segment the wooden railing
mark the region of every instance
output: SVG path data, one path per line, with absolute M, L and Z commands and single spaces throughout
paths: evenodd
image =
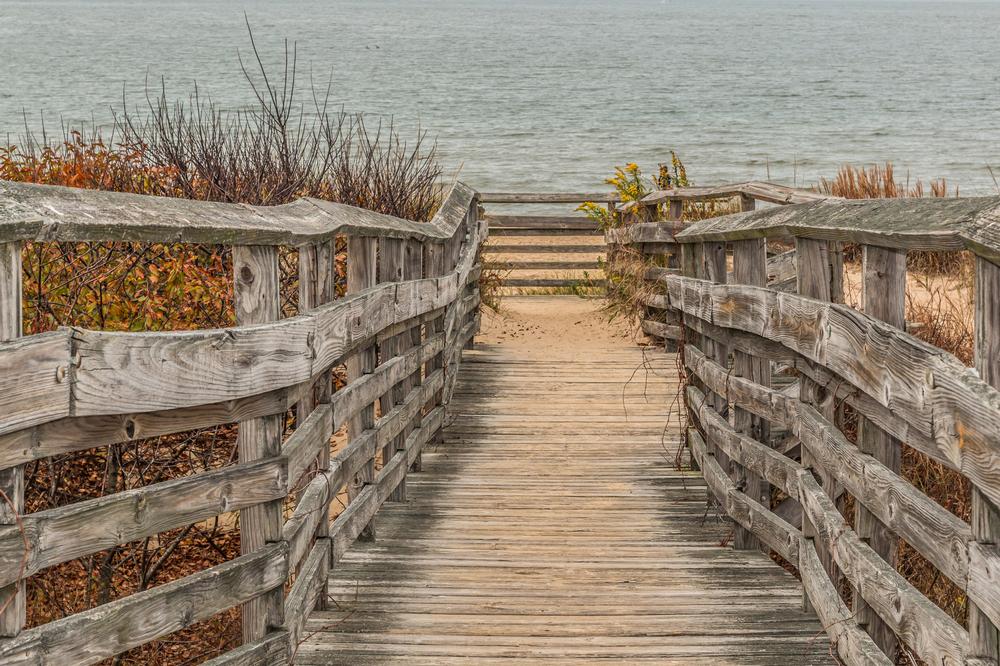
M 277 207 L 253 207 L 0 182 L 0 488 L 6 501 L 0 515 L 0 637 L 0 663 L 93 664 L 242 604 L 244 646 L 215 660 L 217 664 L 289 663 L 311 607 L 324 602 L 327 569 L 371 523 L 383 501 L 404 498 L 406 472 L 419 461 L 421 447 L 439 435 L 463 346 L 478 328 L 478 250 L 488 231 L 478 217 L 477 195 L 465 185 L 455 185 L 431 223 L 417 223 L 310 198 Z M 236 328 L 154 333 L 117 333 L 69 328 L 21 338 L 21 241 L 131 241 L 232 244 Z M 239 510 L 242 556 L 197 573 L 34 628 L 25 629 L 24 580 L 40 570 L 122 544 Z M 239 462 L 216 469 L 35 513 L 24 513 L 23 465 L 44 457 L 237 421 Z M 299 315 L 280 320 L 278 246 L 299 247 Z M 348 296 L 334 301 L 336 236 L 347 236 Z M 330 502 L 345 485 L 352 499 L 335 520 L 328 520 Z M 330 436 L 347 424 L 348 443 L 331 457 Z M 347 362 L 347 384 L 334 392 L 331 372 Z M 295 406 L 297 427 L 286 434 L 285 412 Z M 286 520 L 282 504 L 292 493 L 297 502 Z
M 680 271 L 681 252 L 675 236 L 691 223 L 681 222 L 684 202 L 701 203 L 730 200 L 738 202 L 739 211 L 753 211 L 758 201 L 781 205 L 819 201 L 832 198 L 809 191 L 763 182 L 750 182 L 710 187 L 691 187 L 654 191 L 637 203 L 622 203 L 614 207 L 622 226 L 605 231 L 608 270 L 613 274 L 619 269 L 623 256 L 635 257 L 645 266 L 643 280 L 653 285 L 667 275 Z M 643 332 L 657 344 L 663 344 L 671 351 L 676 350 L 676 342 L 682 338 L 679 314 L 668 306 L 665 296 L 652 289 L 638 295 L 644 308 L 640 322 Z M 781 290 L 794 289 L 794 250 L 768 255 L 767 284 Z
M 961 199 L 828 200 L 750 211 L 696 222 L 681 231 L 668 224 L 632 227 L 615 236 L 661 242 L 656 230 L 662 226 L 681 250 L 680 273 L 657 276 L 662 289 L 658 303 L 674 315 L 689 383 L 686 390 L 689 448 L 717 501 L 738 527 L 734 547 L 771 549 L 799 570 L 807 603 L 818 614 L 840 658 L 851 664 L 889 664 L 899 642 L 926 664 L 997 664 L 1000 611 L 1000 391 L 1000 198 Z M 906 251 L 942 252 L 965 249 L 975 253 L 975 368 L 905 332 Z M 900 474 L 903 444 L 959 474 L 972 485 L 972 517 L 968 523 L 919 490 Z M 895 567 L 900 540 L 912 547 L 967 597 L 968 619 L 964 627 L 920 592 Z M 860 245 L 863 256 L 863 305 L 861 311 L 842 304 L 843 242 Z M 769 286 L 766 241 L 794 242 L 795 292 Z M 835 416 L 846 405 L 860 417 L 856 443 L 838 428 Z M 794 368 L 798 385 L 791 390 L 772 387 L 772 367 Z M 853 497 L 854 513 L 845 518 L 841 512 L 847 496 Z M 841 595 L 843 581 L 851 589 L 846 602 Z M 770 430 L 788 434 L 779 444 Z
M 583 288 L 601 287 L 604 281 L 599 258 L 605 251 L 603 244 L 589 242 L 602 235 L 596 223 L 584 215 L 520 215 L 494 214 L 487 211 L 486 217 L 491 238 L 498 239 L 486 247 L 487 258 L 504 274 L 503 286 L 531 292 L 543 288 Z M 619 199 L 617 193 L 482 193 L 480 201 L 484 204 L 525 205 L 556 204 L 578 204 L 589 201 L 605 204 L 611 209 Z M 539 272 L 550 274 L 556 272 L 556 276 L 538 277 Z M 527 238 L 530 242 L 510 242 L 518 238 Z M 503 259 L 512 255 L 518 255 L 512 259 Z

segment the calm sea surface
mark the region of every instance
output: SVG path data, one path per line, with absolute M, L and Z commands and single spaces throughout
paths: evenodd
M 236 55 L 249 51 L 244 11 L 268 62 L 279 64 L 283 37 L 297 42 L 301 84 L 311 76 L 321 89 L 332 75 L 335 102 L 349 110 L 392 116 L 404 130 L 419 126 L 436 135 L 444 162 L 481 190 L 595 188 L 613 165 L 635 160 L 651 170 L 673 148 L 683 156 L 693 180 L 702 184 L 767 176 L 783 182 L 812 183 L 844 162 L 894 161 L 900 179 L 947 177 L 968 194 L 997 193 L 987 164 L 1000 176 L 1000 2 L 840 2 L 701 0 L 414 0 L 404 1 L 124 0 L 0 0 L 0 136 L 22 132 L 24 110 L 30 127 L 92 120 L 104 124 L 125 90 L 130 106 L 143 103 L 145 82 L 165 78 L 170 95 L 185 97 L 195 83 L 221 105 L 235 108 L 251 101 Z

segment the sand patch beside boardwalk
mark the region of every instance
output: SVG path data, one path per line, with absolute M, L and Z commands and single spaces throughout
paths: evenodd
M 619 318 L 609 322 L 609 314 L 603 310 L 606 300 L 598 298 L 585 298 L 567 295 L 529 295 L 525 296 L 503 296 L 499 314 L 484 307 L 480 332 L 476 337 L 476 342 L 491 343 L 511 347 L 529 347 L 534 351 L 572 352 L 576 350 L 605 349 L 609 347 L 633 347 L 645 337 L 631 330 Z

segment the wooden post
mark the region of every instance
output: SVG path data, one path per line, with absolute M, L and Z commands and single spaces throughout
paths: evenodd
M 335 240 L 301 247 L 299 251 L 299 312 L 304 312 L 334 300 L 336 275 L 335 258 Z M 296 406 L 296 427 L 300 426 L 313 410 L 316 404 L 329 403 L 332 397 L 333 387 L 333 373 L 331 369 L 318 380 L 313 392 L 308 393 Z M 316 537 L 325 537 L 329 535 L 329 508 L 332 497 L 324 505 L 323 513 L 326 519 L 320 521 L 316 530 Z M 328 471 L 330 466 L 330 447 L 326 446 L 320 450 L 317 460 L 317 470 L 321 472 Z M 321 610 L 326 609 L 328 583 L 325 577 L 321 583 L 321 589 L 317 597 L 316 609 Z M 290 479 L 289 484 L 295 484 L 297 480 Z
M 428 241 L 423 246 L 423 270 L 425 277 L 437 277 L 445 274 L 445 243 Z M 440 352 L 426 362 L 424 369 L 425 378 L 435 371 L 444 367 L 444 353 Z M 426 323 L 428 337 L 443 333 L 445 329 L 445 316 L 442 315 Z M 427 402 L 425 409 L 427 413 L 442 404 L 443 391 L 439 390 Z M 429 437 L 427 443 L 436 443 L 440 441 L 441 435 L 440 429 Z M 413 466 L 413 470 L 419 472 L 422 468 L 422 457 L 418 454 Z
M 865 245 L 863 249 L 862 305 L 864 313 L 902 330 L 905 326 L 906 250 Z M 901 443 L 883 431 L 871 421 L 859 415 L 858 424 L 858 446 L 860 450 L 873 456 L 898 475 L 901 469 Z M 897 559 L 898 539 L 860 503 L 856 502 L 855 531 L 884 560 L 895 568 Z M 882 651 L 892 658 L 897 650 L 897 637 L 880 616 L 869 607 L 859 592 L 855 589 L 853 607 L 857 623 L 865 628 Z
M 761 238 L 733 242 L 733 278 L 735 283 L 743 285 L 767 286 L 767 274 L 766 240 Z M 739 351 L 734 351 L 734 375 L 750 379 L 759 385 L 769 387 L 771 383 L 770 361 Z M 746 495 L 762 504 L 765 508 L 770 509 L 771 486 L 756 473 L 748 473 L 742 466 L 734 465 L 736 487 L 743 487 Z M 734 426 L 737 432 L 743 433 L 767 445 L 770 439 L 770 426 L 766 420 L 755 416 L 745 409 L 734 406 Z M 735 536 L 734 548 L 743 550 L 758 549 L 769 552 L 768 548 L 747 530 L 738 529 Z
M 828 241 L 795 237 L 798 294 L 823 301 L 830 301 L 832 292 L 832 275 Z M 823 388 L 804 375 L 800 375 L 800 400 L 815 407 L 833 423 L 833 403 L 829 401 Z M 807 447 L 802 446 L 802 467 L 811 468 L 820 475 L 824 490 L 832 497 L 835 493 L 835 486 L 832 475 L 823 470 L 808 452 Z M 832 553 L 822 547 L 817 553 L 835 588 L 839 586 L 839 571 L 833 559 Z M 802 535 L 815 543 L 816 531 L 803 510 L 802 517 Z M 803 593 L 803 606 L 806 611 L 812 610 L 807 596 Z
M 993 387 L 1000 388 L 1000 266 L 977 256 L 974 300 L 975 312 L 975 366 L 981 378 Z M 968 626 L 970 637 L 970 655 L 1000 664 L 1000 635 L 997 628 L 983 612 L 970 600 L 968 604 Z M 1000 510 L 983 494 L 974 485 L 972 491 L 971 524 L 974 540 L 996 553 L 1000 542 Z
M 280 277 L 277 248 L 273 246 L 233 246 L 234 298 L 237 325 L 261 324 L 278 320 L 280 316 Z M 284 413 L 239 422 L 237 442 L 240 463 L 245 463 L 264 458 L 280 456 L 284 426 Z M 282 534 L 282 499 L 251 506 L 240 511 L 241 539 L 241 554 L 248 554 L 258 550 L 268 543 L 280 541 Z M 280 626 L 283 621 L 283 587 L 279 587 L 245 603 L 242 612 L 242 631 L 244 644 L 261 639 L 270 628 Z
M 377 284 L 402 282 L 404 266 L 404 240 L 383 237 L 379 242 L 379 252 L 377 272 Z M 404 337 L 408 339 L 408 332 L 403 332 L 380 342 L 378 348 L 379 364 L 385 363 L 401 353 Z M 381 415 L 386 415 L 397 405 L 403 401 L 404 383 L 400 382 L 390 388 L 379 400 Z M 402 433 L 384 446 L 380 455 L 383 467 L 402 444 Z M 390 499 L 395 500 L 405 496 L 405 489 L 402 485 L 390 495 Z
M 364 290 L 376 284 L 376 273 L 378 242 L 377 238 L 350 236 L 347 241 L 347 294 L 353 294 Z M 346 364 L 348 384 L 364 375 L 372 373 L 376 365 L 377 353 L 375 345 L 369 345 L 359 350 L 348 358 Z M 365 407 L 350 419 L 348 426 L 349 441 L 354 439 L 375 425 L 374 404 Z M 374 457 L 363 465 L 352 482 L 348 484 L 348 499 L 353 499 L 364 485 L 373 483 L 375 475 Z M 375 539 L 375 524 L 374 519 L 366 525 L 357 539 L 370 541 Z
M 22 336 L 22 270 L 20 242 L 0 243 L 0 342 L 9 341 Z M 17 522 L 17 516 L 24 512 L 24 465 L 20 465 L 0 470 L 0 489 L 7 498 L 0 500 L 0 524 L 10 525 Z M 7 605 L 0 617 L 0 637 L 14 637 L 20 633 L 26 621 L 26 608 L 24 580 L 0 588 L 0 605 Z
M 683 201 L 680 199 L 668 199 L 668 220 L 674 221 L 678 221 L 682 219 L 683 205 Z

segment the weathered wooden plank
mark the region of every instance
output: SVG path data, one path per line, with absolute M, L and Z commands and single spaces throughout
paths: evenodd
M 823 200 L 832 198 L 816 192 L 760 181 L 749 181 L 745 182 L 706 187 L 689 187 L 660 190 L 649 194 L 641 200 L 645 204 L 653 204 L 669 201 L 703 201 L 724 198 L 749 198 L 777 204 L 789 204 Z
M 968 652 L 968 633 L 944 612 L 925 597 L 858 538 L 855 532 L 847 525 L 833 503 L 806 468 L 800 471 L 799 485 L 800 501 L 825 548 L 834 554 L 835 561 L 853 586 L 859 589 L 867 602 L 917 655 L 928 663 L 962 665 Z
M 763 286 L 767 281 L 768 264 L 765 239 L 753 239 L 745 241 L 739 241 L 732 244 L 733 258 L 732 280 L 740 284 Z M 771 370 L 769 360 L 756 358 L 738 350 L 734 352 L 733 375 L 751 379 L 756 385 L 771 386 Z M 766 420 L 738 406 L 734 406 L 734 426 L 736 431 L 748 435 L 759 442 L 770 442 L 770 429 Z M 736 484 L 745 488 L 745 493 L 752 499 L 769 509 L 771 505 L 771 490 L 758 473 L 748 472 L 738 465 L 734 470 L 737 474 Z M 747 549 L 760 547 L 758 543 L 746 538 L 746 534 L 737 533 L 733 547 Z M 743 202 L 744 206 L 752 206 L 753 200 Z
M 297 648 L 303 638 L 305 624 L 310 613 L 320 600 L 320 596 L 325 590 L 330 565 L 331 541 L 326 538 L 318 538 L 313 545 L 286 597 L 283 629 L 288 632 L 290 645 Z
M 675 243 L 675 237 L 689 225 L 678 220 L 669 221 L 648 222 L 609 229 L 605 233 L 605 242 L 609 244 L 615 243 L 625 245 L 639 243 Z
M 532 203 L 581 203 L 589 201 L 600 202 L 616 202 L 620 200 L 618 192 L 603 192 L 601 193 L 479 193 L 479 200 L 483 203 L 525 204 Z
M 588 261 L 566 261 L 510 261 L 500 262 L 504 268 L 511 270 L 596 270 L 601 268 L 601 264 L 598 260 Z
M 0 585 L 16 580 L 23 562 L 23 579 L 45 568 L 232 511 L 283 498 L 288 492 L 287 458 L 283 456 L 234 465 L 25 515 L 21 519 L 21 526 L 0 527 Z M 25 553 L 25 538 L 29 547 Z
M 802 534 L 798 530 L 764 507 L 738 490 L 728 474 L 716 460 L 714 454 L 707 450 L 705 443 L 696 429 L 689 429 L 688 433 L 689 443 L 709 488 L 730 517 L 738 524 L 772 548 L 788 561 L 798 561 L 798 550 Z
M 1000 501 L 1000 393 L 965 368 L 956 358 L 897 329 L 840 304 L 826 304 L 799 296 L 744 286 L 713 286 L 705 282 L 672 276 L 667 279 L 671 303 L 688 314 L 708 320 L 719 326 L 737 329 L 779 342 L 814 363 L 819 363 L 895 414 L 896 420 L 905 420 L 909 429 L 924 434 L 923 443 L 935 442 L 936 458 L 942 458 L 958 469 L 994 502 Z
M 604 288 L 607 282 L 602 278 L 578 277 L 580 278 L 504 278 L 501 286 L 522 288 L 531 287 L 570 287 L 593 288 Z
M 968 624 L 970 635 L 970 652 L 974 657 L 1000 664 L 1000 588 L 997 584 L 1000 574 L 1000 511 L 996 499 L 975 485 L 972 493 L 971 528 L 975 542 L 971 548 L 969 592 L 974 602 L 969 604 Z M 980 257 L 976 261 L 974 293 L 974 359 L 975 367 L 983 381 L 994 388 L 1000 387 L 1000 266 Z M 960 445 L 964 443 L 963 430 L 958 430 Z M 994 453 L 991 461 L 996 464 L 998 456 Z M 961 426 L 961 419 L 957 419 L 957 425 Z
M 903 330 L 905 326 L 906 273 L 906 251 L 864 245 L 862 268 L 862 295 L 863 311 L 868 315 Z M 859 451 L 872 455 L 894 475 L 900 475 L 902 455 L 901 443 L 863 416 L 859 419 L 857 441 Z M 857 501 L 855 519 L 855 529 L 858 535 L 893 568 L 897 566 L 898 539 L 866 508 L 870 501 Z M 876 613 L 872 612 L 860 594 L 856 590 L 852 609 L 856 611 L 858 624 L 864 627 L 885 654 L 894 654 L 897 647 L 895 635 Z M 968 554 L 962 547 L 963 562 L 959 571 L 967 575 Z M 918 545 L 918 550 L 937 549 L 937 544 L 925 543 Z M 955 568 L 945 570 L 949 577 L 955 574 Z M 880 501 L 882 497 L 874 497 L 873 501 Z
M 375 284 L 377 280 L 377 264 L 378 242 L 374 239 L 355 237 L 349 237 L 347 244 L 347 287 L 348 293 L 362 292 Z M 360 350 L 347 359 L 347 373 L 348 383 L 352 383 L 363 375 L 371 374 L 377 364 L 377 350 L 373 345 Z M 371 482 L 374 477 L 374 452 L 357 471 L 348 486 L 349 506 L 363 491 L 364 485 Z M 374 404 L 367 404 L 348 422 L 348 433 L 351 440 L 357 439 L 367 430 L 373 427 L 375 422 Z M 373 523 L 367 526 L 364 538 L 374 539 L 375 527 Z M 362 321 L 356 318 L 355 325 L 362 326 Z
M 488 255 L 497 254 L 524 254 L 555 253 L 592 254 L 596 255 L 605 254 L 605 244 L 564 244 L 560 243 L 520 244 L 489 243 L 484 248 L 484 253 Z
M 0 243 L 0 360 L 0 405 L 1 413 L 7 413 L 7 425 L 30 424 L 32 416 L 25 415 L 25 411 L 38 413 L 35 401 L 48 402 L 39 390 L 52 389 L 51 382 L 59 380 L 59 367 L 53 374 L 51 364 L 38 355 L 39 347 L 32 345 L 29 353 L 12 353 L 13 359 L 3 352 L 13 352 L 11 341 L 20 338 L 22 333 L 22 279 L 21 246 L 19 242 Z M 4 498 L 0 505 L 0 525 L 16 527 L 25 508 L 24 497 L 24 466 L 0 469 L 0 492 Z M 16 573 L 13 584 L 0 588 L 0 636 L 9 637 L 18 635 L 26 622 L 26 601 L 24 584 Z M 9 566 L 9 570 L 18 571 L 20 558 Z M 55 389 L 58 400 L 69 395 Z M 67 363 L 61 369 L 64 377 L 69 368 Z M 42 376 L 37 376 L 41 359 Z M 46 368 L 51 374 L 47 377 L 43 374 Z M 23 363 L 27 364 L 28 373 L 24 372 Z M 26 538 L 23 547 L 28 545 Z
M 678 242 L 731 241 L 750 238 L 792 236 L 817 240 L 838 241 L 908 250 L 941 251 L 968 249 L 992 261 L 1000 260 L 1000 225 L 997 221 L 1000 207 L 1000 197 L 964 197 L 861 200 L 826 200 L 728 215 L 699 221 L 677 235 Z
M 573 229 L 597 231 L 597 224 L 593 219 L 579 215 L 573 216 L 514 215 L 500 215 L 488 214 L 484 218 L 488 224 L 491 235 L 495 235 L 498 229 L 512 228 L 529 229 Z
M 511 227 L 500 227 L 491 230 L 491 236 L 500 237 L 550 237 L 557 238 L 580 237 L 601 237 L 605 233 L 595 228 L 561 228 L 527 227 L 523 228 Z
M 70 413 L 71 359 L 71 330 L 63 328 L 57 331 L 20 338 L 20 324 L 15 335 L 11 334 L 12 328 L 0 339 L 0 433 L 8 433 L 66 416 Z M 9 307 L 1 303 L 0 307 Z
M 842 601 L 839 593 L 830 580 L 819 559 L 812 539 L 803 539 L 799 549 L 799 560 L 797 564 L 803 586 L 811 602 L 839 657 L 850 666 L 866 666 L 871 665 L 892 666 L 895 662 L 890 659 L 856 623 L 854 614 Z
M 132 194 L 5 181 L 0 184 L 0 242 L 23 240 L 56 241 L 123 241 L 241 245 L 281 245 L 296 246 L 333 240 L 340 234 L 422 239 L 439 242 L 452 236 L 473 199 L 474 191 L 462 183 L 455 182 L 432 221 L 425 223 L 402 219 L 368 210 L 316 199 L 300 199 L 292 203 L 276 206 L 254 206 Z
M 683 330 L 681 326 L 669 324 L 652 320 L 645 319 L 640 322 L 642 331 L 647 335 L 662 339 L 679 340 L 683 340 Z
M 254 325 L 275 321 L 281 317 L 280 274 L 277 249 L 272 246 L 233 246 L 234 304 L 237 323 L 241 325 Z M 271 415 L 240 422 L 238 426 L 237 444 L 239 461 L 243 463 L 279 456 L 281 452 L 284 421 L 284 415 Z M 240 545 L 242 555 L 251 554 L 280 539 L 282 523 L 282 500 L 275 500 L 240 509 Z M 262 639 L 270 627 L 281 626 L 283 607 L 283 590 L 279 588 L 246 602 L 242 609 L 243 642 L 247 643 Z
M 269 632 L 263 639 L 244 645 L 208 661 L 204 662 L 203 666 L 272 666 L 289 663 L 292 658 L 292 647 L 289 633 L 283 630 Z
M 777 391 L 729 375 L 727 371 L 692 346 L 685 347 L 686 364 L 709 386 L 727 391 L 731 401 L 788 429 L 804 444 L 814 460 L 825 469 L 880 521 L 905 540 L 964 590 L 968 579 L 970 527 L 954 515 L 917 490 L 897 473 L 849 442 L 839 430 L 815 409 L 788 398 Z M 787 475 L 794 472 L 794 463 L 775 452 L 764 455 L 762 443 L 749 464 L 792 496 L 796 495 Z M 753 454 L 753 448 L 745 437 L 734 438 L 735 433 L 723 419 L 711 415 L 710 410 L 702 407 L 697 410 L 700 422 L 713 440 L 743 456 Z M 704 398 L 696 388 L 689 387 L 689 404 L 700 405 Z
M 329 403 L 321 403 L 292 433 L 282 446 L 282 452 L 288 461 L 288 475 L 291 485 L 295 486 L 303 474 L 324 450 L 329 454 L 329 441 L 334 432 L 333 423 L 333 409 Z M 325 464 L 318 469 L 327 469 Z
M 244 603 L 270 591 L 281 588 L 287 575 L 285 543 L 271 543 L 255 552 L 180 579 L 23 632 L 17 638 L 0 642 L 0 661 L 6 664 L 92 664 L 184 628 L 224 610 Z

